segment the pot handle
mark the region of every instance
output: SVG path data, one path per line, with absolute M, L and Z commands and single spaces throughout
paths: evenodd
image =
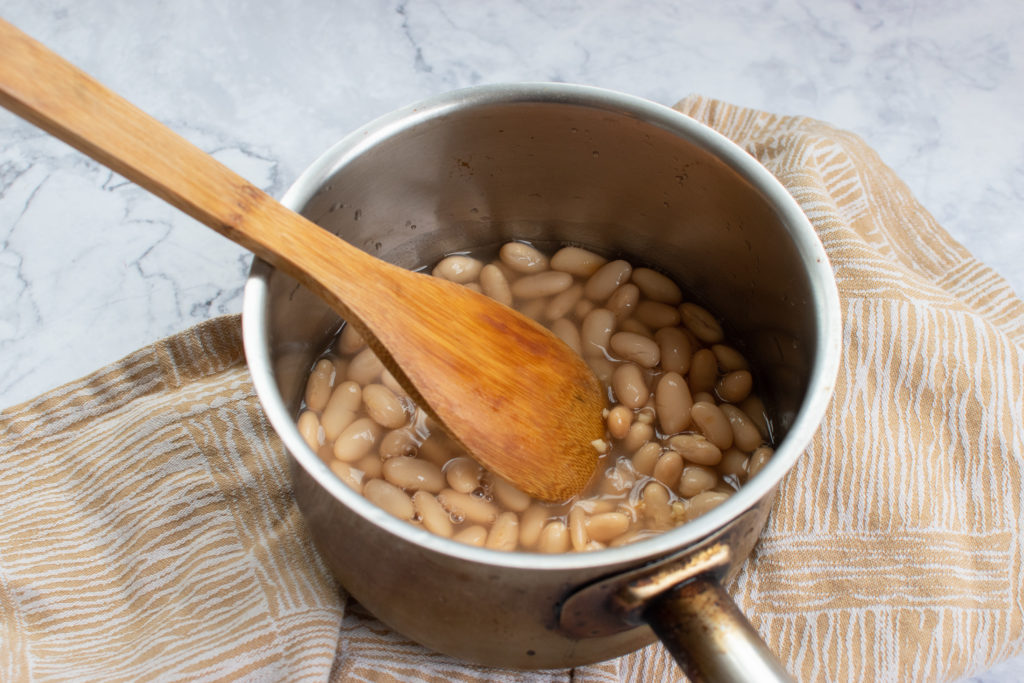
M 772 682 L 792 682 L 790 675 L 764 642 L 714 576 L 704 573 L 650 599 L 641 614 L 691 681 L 698 683 L 705 681 L 740 683 L 745 681 Z

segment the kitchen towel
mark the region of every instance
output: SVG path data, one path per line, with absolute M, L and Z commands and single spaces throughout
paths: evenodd
M 1024 507 L 1021 484 L 1024 461 L 1024 304 L 1007 285 L 951 239 L 859 137 L 811 119 L 771 115 L 694 95 L 676 108 L 732 138 L 778 177 L 810 217 L 832 261 L 841 296 L 844 354 L 834 400 L 811 447 L 781 484 L 763 538 L 729 590 L 768 643 L 800 681 L 941 681 L 979 672 L 1024 650 Z M 564 671 L 522 672 L 488 670 L 427 651 L 383 626 L 337 588 L 312 546 L 290 493 L 286 454 L 262 414 L 245 369 L 237 316 L 214 319 L 137 352 L 110 366 L 0 414 L 0 680 L 19 680 L 648 681 L 683 680 L 659 644 L 615 660 Z

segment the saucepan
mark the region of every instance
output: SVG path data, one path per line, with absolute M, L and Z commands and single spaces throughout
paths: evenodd
M 453 252 L 522 240 L 541 246 L 577 244 L 613 258 L 621 256 L 671 275 L 693 300 L 716 312 L 752 361 L 772 423 L 775 456 L 731 498 L 701 517 L 649 539 L 616 548 L 553 555 L 488 550 L 441 538 L 387 514 L 344 485 L 304 442 L 294 422 L 309 368 L 341 324 L 335 313 L 288 276 L 257 260 L 246 285 L 243 317 L 246 357 L 260 401 L 291 456 L 295 496 L 318 550 L 343 587 L 383 622 L 429 648 L 482 665 L 531 669 L 575 666 L 621 656 L 661 638 L 692 679 L 784 679 L 787 674 L 724 590 L 752 550 L 767 519 L 776 489 L 807 447 L 830 401 L 840 356 L 840 309 L 832 269 L 811 224 L 781 184 L 746 152 L 715 131 L 670 108 L 632 96 L 586 86 L 544 83 L 479 86 L 444 94 L 389 114 L 350 134 L 312 164 L 283 197 L 283 203 L 365 251 L 408 268 L 424 267 Z

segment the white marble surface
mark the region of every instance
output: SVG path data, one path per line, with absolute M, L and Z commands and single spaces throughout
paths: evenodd
M 272 194 L 279 195 L 309 162 L 343 135 L 380 114 L 438 92 L 478 83 L 529 80 L 570 81 L 617 89 L 670 105 L 692 92 L 768 110 L 820 118 L 863 135 L 951 233 L 1024 295 L 1024 136 L 1024 5 L 1018 0 L 864 0 L 809 2 L 797 0 L 631 1 L 524 0 L 519 2 L 306 0 L 294 3 L 76 0 L 4 0 L 0 15 L 48 45 Z M 0 407 L 14 404 L 94 369 L 148 343 L 214 315 L 238 311 L 249 257 L 239 248 L 6 112 L 0 113 Z M 1024 658 L 978 680 L 1021 680 Z

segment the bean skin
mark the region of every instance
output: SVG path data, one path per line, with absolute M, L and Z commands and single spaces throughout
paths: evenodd
M 662 433 L 670 435 L 683 431 L 689 424 L 691 418 L 690 414 L 693 403 L 688 386 L 682 376 L 675 372 L 667 372 L 659 379 L 655 389 L 655 404 L 660 428 Z
M 660 350 L 657 344 L 650 338 L 631 332 L 618 332 L 610 336 L 609 345 L 618 357 L 630 361 L 647 368 L 652 368 L 657 365 L 660 359 Z
M 674 327 L 664 327 L 655 332 L 654 339 L 659 345 L 662 369 L 668 372 L 674 372 L 684 375 L 689 371 L 693 349 L 688 336 L 681 329 Z
M 416 514 L 427 530 L 441 537 L 450 538 L 455 531 L 449 514 L 437 500 L 435 496 L 426 491 L 420 490 L 412 495 L 412 500 Z
M 587 280 L 584 291 L 586 298 L 596 302 L 605 302 L 617 288 L 629 280 L 632 268 L 629 263 L 623 260 L 616 260 L 603 265 Z
M 679 309 L 683 323 L 698 339 L 708 344 L 717 344 L 723 340 L 723 331 L 720 325 L 711 313 L 697 304 L 688 302 L 680 305 Z
M 484 264 L 473 257 L 461 255 L 454 255 L 444 258 L 433 270 L 431 275 L 460 284 L 466 284 L 477 280 Z
M 589 312 L 582 321 L 580 333 L 584 355 L 603 355 L 608 347 L 610 339 L 615 328 L 615 316 L 610 310 L 598 308 Z
M 678 305 L 682 299 L 682 293 L 678 286 L 668 277 L 651 269 L 642 267 L 634 269 L 631 280 L 636 283 L 645 297 L 653 301 L 674 306 Z
M 395 457 L 384 461 L 382 468 L 384 479 L 396 486 L 407 491 L 427 491 L 431 493 L 438 493 L 446 487 L 445 477 L 437 466 L 430 462 L 410 457 Z
M 415 509 L 412 501 L 408 495 L 399 488 L 381 479 L 372 479 L 364 485 L 363 495 L 371 502 L 400 519 L 411 520 L 415 514 Z
M 570 246 L 559 249 L 551 258 L 550 265 L 552 269 L 570 273 L 578 277 L 590 277 L 602 266 L 607 262 L 605 258 L 585 249 Z
M 650 391 L 647 386 L 640 366 L 633 363 L 622 363 L 612 374 L 612 388 L 619 402 L 632 409 L 639 409 L 645 405 L 650 395 Z
M 691 419 L 709 441 L 715 444 L 718 448 L 724 450 L 733 445 L 733 431 L 728 419 L 719 406 L 713 403 L 700 401 L 695 403 L 691 409 Z
M 549 262 L 548 258 L 541 252 L 530 245 L 519 242 L 508 242 L 502 246 L 499 252 L 499 257 L 502 263 L 512 270 L 521 273 L 527 274 L 536 273 L 547 270 Z

